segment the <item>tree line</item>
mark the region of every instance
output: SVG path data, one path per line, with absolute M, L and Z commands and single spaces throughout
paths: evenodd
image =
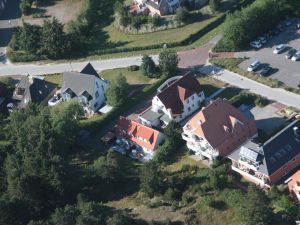
M 289 11 L 285 10 L 288 4 L 283 0 L 258 0 L 249 6 L 233 13 L 227 16 L 223 26 L 223 37 L 219 43 L 215 46 L 214 51 L 236 51 L 247 48 L 249 47 L 249 43 L 261 35 L 265 32 L 274 28 L 285 16 L 289 14 Z

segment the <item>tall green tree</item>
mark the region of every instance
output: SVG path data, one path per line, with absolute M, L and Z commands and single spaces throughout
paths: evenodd
M 22 14 L 27 15 L 28 15 L 31 9 L 32 0 L 21 0 L 19 7 L 22 13 Z
M 146 55 L 145 54 L 142 58 L 141 70 L 144 76 L 146 76 L 152 78 L 158 76 L 156 75 L 157 69 L 156 71 L 156 66 L 153 60 L 150 56 Z
M 11 143 L 14 151 L 7 156 L 4 169 L 7 180 L 7 192 L 10 198 L 19 200 L 25 202 L 28 208 L 32 209 L 33 214 L 39 215 L 52 208 L 58 203 L 62 201 L 64 192 L 66 187 L 65 181 L 66 175 L 66 151 L 64 148 L 68 149 L 73 144 L 70 139 L 60 140 L 60 138 L 64 138 L 65 130 L 72 128 L 75 133 L 78 125 L 78 120 L 66 120 L 69 122 L 62 123 L 58 126 L 57 122 L 65 114 L 62 109 L 55 111 L 61 113 L 52 113 L 50 108 L 38 106 L 34 104 L 29 104 L 25 109 L 15 110 L 9 117 L 9 122 L 7 126 L 7 136 Z M 70 118 L 74 118 L 74 115 L 68 114 Z M 65 110 L 71 109 L 66 106 Z
M 41 29 L 40 27 L 36 25 L 33 25 L 26 23 L 25 22 L 22 28 L 19 28 L 17 38 L 18 36 L 18 42 L 19 46 L 18 47 L 22 50 L 24 50 L 30 52 L 36 53 L 40 46 Z
M 120 74 L 112 81 L 107 89 L 106 94 L 108 104 L 112 106 L 119 106 L 124 103 L 124 102 L 127 97 L 128 84 L 126 78 L 121 74 Z
M 47 20 L 44 23 L 42 28 L 41 45 L 41 49 L 43 53 L 44 54 L 51 58 L 58 58 L 63 56 L 69 52 L 71 46 L 69 41 L 63 30 L 63 24 L 59 22 L 55 17 L 51 21 Z
M 156 161 L 151 161 L 146 163 L 141 167 L 141 171 L 139 176 L 140 178 L 140 186 L 141 190 L 149 196 L 152 197 L 154 194 L 163 193 L 165 187 L 164 186 L 164 179 L 165 175 L 160 166 Z
M 159 55 L 159 67 L 162 73 L 167 76 L 174 76 L 177 74 L 179 59 L 177 53 L 171 50 L 163 50 Z

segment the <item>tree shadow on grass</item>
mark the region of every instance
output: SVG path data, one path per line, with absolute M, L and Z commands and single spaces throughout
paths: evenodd
M 215 209 L 219 211 L 224 211 L 228 209 L 228 207 L 224 201 L 220 200 L 215 200 L 211 202 L 210 206 Z
M 96 28 L 94 28 L 92 32 L 91 30 L 90 38 L 86 40 L 85 48 L 89 55 L 90 54 L 95 54 L 103 52 L 105 50 L 112 49 L 112 51 L 117 48 L 121 47 L 131 42 L 125 41 L 113 42 L 109 41 L 109 35 L 107 32 L 103 31 L 103 29 L 99 27 Z

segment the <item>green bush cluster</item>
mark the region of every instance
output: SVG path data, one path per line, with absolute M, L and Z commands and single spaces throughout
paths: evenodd
M 21 60 L 28 61 L 38 59 L 51 58 L 55 59 L 64 57 L 68 53 L 71 51 L 71 42 L 70 37 L 63 30 L 63 26 L 55 17 L 51 21 L 45 20 L 43 26 L 32 25 L 30 24 L 24 23 L 23 27 L 17 29 L 9 43 L 8 56 L 11 61 L 17 61 Z
M 237 107 L 241 105 L 242 104 L 246 104 L 255 105 L 261 107 L 263 107 L 269 104 L 269 103 L 268 99 L 265 98 L 255 94 L 247 92 L 248 91 L 242 91 L 242 92 L 230 99 L 230 101 L 233 105 Z

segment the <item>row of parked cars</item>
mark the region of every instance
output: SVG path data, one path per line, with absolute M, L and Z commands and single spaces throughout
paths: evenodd
M 294 19 L 288 19 L 281 23 L 275 28 L 267 32 L 255 40 L 251 42 L 250 41 L 250 46 L 256 49 L 259 49 L 265 44 L 274 36 L 278 35 L 281 32 L 285 31 L 286 27 L 288 27 L 294 24 L 296 24 L 296 29 L 300 29 L 300 22 L 296 20 L 298 19 L 292 18 Z
M 290 48 L 286 54 L 285 57 L 287 59 L 291 59 L 292 61 L 296 61 L 300 60 L 300 51 L 295 50 L 297 49 L 291 48 Z M 288 48 L 289 48 L 287 45 L 281 44 L 277 46 L 276 47 L 273 51 L 274 54 L 279 54 L 286 50 Z
M 255 61 L 249 65 L 248 69 L 246 70 L 249 72 L 253 72 L 257 70 L 261 65 L 261 62 L 258 60 Z M 271 72 L 272 68 L 270 66 L 266 66 L 257 74 L 261 76 L 265 76 L 267 75 Z

